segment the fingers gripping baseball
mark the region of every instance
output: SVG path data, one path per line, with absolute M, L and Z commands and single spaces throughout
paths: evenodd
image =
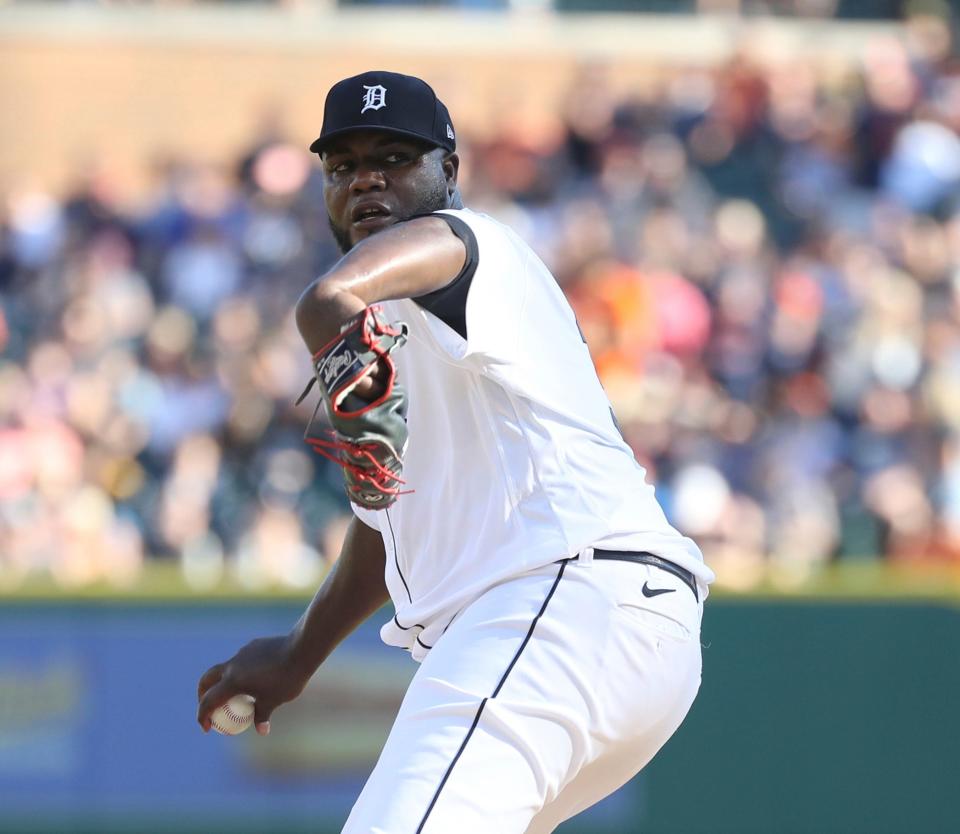
M 226 664 L 217 664 L 206 671 L 201 677 L 198 684 L 198 699 L 202 699 L 205 693 L 221 679 Z
M 248 695 L 254 699 L 254 721 L 258 734 L 267 735 L 272 713 L 276 707 L 298 697 L 310 676 L 293 662 L 287 637 L 257 639 L 245 646 L 229 661 L 213 666 L 201 676 L 198 687 L 198 705 L 197 720 L 204 732 L 211 730 L 214 712 L 237 695 Z
M 254 724 L 257 732 L 262 735 L 269 735 L 270 727 L 270 718 L 273 711 L 277 705 L 266 705 L 260 702 L 255 702 L 254 707 Z

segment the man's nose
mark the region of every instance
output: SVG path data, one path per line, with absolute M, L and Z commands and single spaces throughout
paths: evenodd
M 384 190 L 386 186 L 386 181 L 382 171 L 379 167 L 368 165 L 360 165 L 356 170 L 351 187 L 355 191 L 369 191 Z

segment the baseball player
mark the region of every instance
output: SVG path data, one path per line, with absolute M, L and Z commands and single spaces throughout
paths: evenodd
M 256 697 L 256 730 L 266 734 L 273 709 L 297 696 L 336 644 L 389 600 L 395 611 L 381 628 L 382 640 L 421 661 L 380 757 L 342 831 L 353 834 L 544 834 L 622 785 L 643 767 L 678 727 L 697 694 L 701 671 L 699 632 L 703 602 L 713 575 L 695 544 L 669 525 L 613 416 L 572 312 L 551 274 L 528 246 L 500 222 L 463 208 L 457 186 L 456 136 L 449 113 L 425 81 L 389 72 L 370 72 L 338 82 L 327 95 L 322 131 L 310 149 L 321 157 L 330 225 L 345 255 L 297 303 L 297 325 L 313 357 L 321 412 L 306 430 L 309 445 L 341 464 L 355 515 L 335 566 L 290 634 L 254 641 L 201 676 L 198 721 L 208 731 L 212 711 L 238 692 Z

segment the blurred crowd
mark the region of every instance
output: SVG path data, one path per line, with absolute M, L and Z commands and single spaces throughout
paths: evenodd
M 465 201 L 517 228 L 550 266 L 574 307 L 623 430 L 674 524 L 697 539 L 727 585 L 748 585 L 773 570 L 799 577 L 836 560 L 883 559 L 917 563 L 960 560 L 960 79 L 947 23 L 927 16 L 910 22 L 903 40 L 879 40 L 854 61 L 764 60 L 746 49 L 720 68 L 660 68 L 627 93 L 616 91 L 602 65 L 582 68 L 553 124 L 534 123 L 507 112 L 494 137 L 462 139 Z M 302 288 L 338 256 L 326 222 L 318 167 L 307 153 L 278 134 L 264 133 L 234 165 L 219 167 L 173 158 L 155 162 L 152 197 L 134 210 L 114 198 L 108 167 L 94 165 L 66 196 L 26 190 L 4 196 L 0 225 L 0 583 L 45 571 L 66 583 L 134 581 L 146 559 L 169 560 L 198 588 L 216 584 L 227 571 L 247 585 L 310 586 L 336 556 L 348 514 L 339 469 L 310 453 L 301 438 L 311 408 L 292 405 L 311 370 L 292 321 L 292 307 Z

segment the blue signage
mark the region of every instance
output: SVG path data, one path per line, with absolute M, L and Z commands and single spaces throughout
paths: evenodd
M 112 603 L 13 603 L 0 610 L 0 831 L 205 831 L 233 820 L 237 831 L 338 831 L 376 758 L 416 665 L 404 652 L 380 644 L 377 617 L 352 635 L 323 666 L 300 698 L 274 712 L 269 738 L 249 732 L 233 737 L 202 733 L 195 721 L 197 679 L 208 666 L 228 658 L 242 644 L 254 637 L 287 632 L 302 610 L 301 603 L 263 605 L 222 603 L 129 605 Z M 623 820 L 624 803 L 616 800 L 595 812 L 595 822 Z

